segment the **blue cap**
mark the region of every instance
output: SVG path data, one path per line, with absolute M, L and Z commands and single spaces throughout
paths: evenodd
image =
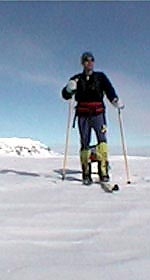
M 91 58 L 94 62 L 95 59 L 92 53 L 90 52 L 84 52 L 81 57 L 81 61 L 82 65 L 87 59 L 88 61 L 88 58 Z

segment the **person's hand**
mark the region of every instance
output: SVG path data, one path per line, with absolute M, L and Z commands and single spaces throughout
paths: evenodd
M 113 106 L 118 109 L 124 109 L 125 106 L 120 99 L 115 98 L 112 102 Z
M 69 81 L 66 87 L 66 91 L 72 95 L 74 94 L 77 89 L 77 82 L 74 80 L 69 80 Z

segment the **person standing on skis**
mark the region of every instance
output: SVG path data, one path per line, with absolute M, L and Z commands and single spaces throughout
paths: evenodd
M 98 172 L 99 178 L 101 182 L 109 182 L 108 165 L 108 148 L 106 131 L 105 105 L 103 100 L 105 95 L 110 102 L 118 109 L 122 109 L 124 106 L 119 100 L 119 98 L 107 76 L 102 72 L 98 72 L 94 71 L 94 67 L 95 59 L 91 52 L 84 52 L 81 57 L 81 63 L 83 67 L 83 72 L 75 75 L 69 79 L 68 83 L 62 90 L 62 97 L 66 100 L 70 100 L 74 94 L 76 103 L 77 101 L 76 111 L 76 115 L 78 118 L 78 128 L 79 130 L 81 147 L 80 152 L 80 158 L 82 170 L 82 174 L 83 184 L 90 185 L 92 181 L 89 164 L 91 152 L 90 147 L 91 134 L 92 128 L 96 135 L 97 142 L 96 149 L 96 154 L 98 165 Z

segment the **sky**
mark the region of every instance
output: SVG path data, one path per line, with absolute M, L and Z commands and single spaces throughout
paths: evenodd
M 122 115 L 125 141 L 128 150 L 134 149 L 139 153 L 150 147 L 149 111 L 150 97 L 149 93 L 150 83 L 149 77 L 150 61 L 150 19 L 149 15 L 150 7 L 150 2 L 122 1 L 103 2 L 99 1 L 93 2 L 66 1 L 42 2 L 35 1 L 25 2 L 0 2 L 0 117 L 0 137 L 27 137 L 39 140 L 54 149 L 60 147 L 64 150 L 68 112 L 68 103 L 61 98 L 61 91 L 71 76 L 82 71 L 80 60 L 81 54 L 85 51 L 91 51 L 95 57 L 95 70 L 104 72 L 112 83 L 118 95 L 125 105 Z M 118 113 L 106 99 L 108 130 L 108 143 L 112 148 L 121 147 L 121 141 L 118 118 Z M 79 138 L 78 129 L 71 129 L 70 146 L 74 147 L 77 152 L 79 148 Z M 93 134 L 93 144 L 96 142 Z

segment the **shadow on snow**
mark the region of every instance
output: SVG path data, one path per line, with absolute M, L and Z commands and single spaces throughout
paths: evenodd
M 72 175 L 77 174 L 81 174 L 82 172 L 78 170 L 68 169 L 66 169 L 65 172 L 65 180 L 68 181 L 77 181 L 81 182 L 82 181 L 81 179 L 74 176 Z M 53 170 L 54 172 L 60 175 L 59 179 L 62 179 L 63 171 L 63 169 L 57 169 Z
M 4 169 L 0 171 L 0 174 L 4 174 L 13 173 L 17 175 L 24 176 L 41 177 L 40 176 L 40 175 L 36 173 L 30 172 L 21 171 L 17 171 L 12 169 Z

